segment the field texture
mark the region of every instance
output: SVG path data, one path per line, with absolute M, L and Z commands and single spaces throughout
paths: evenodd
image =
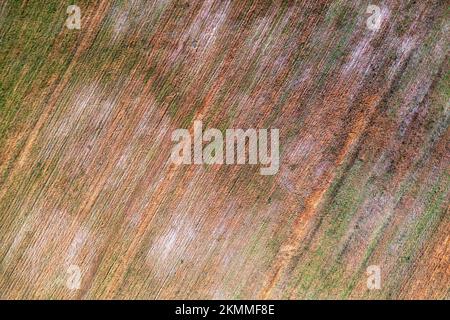
M 0 1 L 0 299 L 62 299 L 275 298 L 286 299 L 450 299 L 450 80 L 449 76 L 450 4 L 447 0 L 339 1 L 312 0 L 292 1 L 223 0 L 207 1 L 72 1 Z M 259 165 L 174 165 L 170 160 L 172 131 L 178 128 L 192 129 L 194 120 L 201 120 L 207 128 L 278 128 L 280 132 L 280 169 L 276 175 L 260 176 Z M 67 6 L 74 4 L 81 9 L 81 29 L 66 28 Z M 381 269 L 381 289 L 368 289 L 366 268 L 376 265 Z M 376 31 L 368 27 L 370 3 L 381 7 L 381 25 Z

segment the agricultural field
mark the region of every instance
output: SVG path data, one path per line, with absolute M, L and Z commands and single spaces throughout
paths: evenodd
M 450 299 L 450 79 L 449 75 L 450 7 L 446 0 L 399 1 L 319 0 L 282 1 L 250 0 L 129 0 L 73 1 L 47 0 L 0 0 L 0 299 Z M 173 130 L 183 129 L 192 134 L 196 120 L 223 133 L 232 128 L 279 129 L 279 167 L 274 175 L 260 175 L 261 164 L 178 164 L 171 161 Z M 70 24 L 79 12 L 79 25 Z M 380 277 L 370 285 L 376 271 Z

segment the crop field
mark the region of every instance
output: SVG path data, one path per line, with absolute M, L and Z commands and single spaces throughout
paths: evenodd
M 99 1 L 21 0 L 0 0 L 0 299 L 450 299 L 450 71 L 449 67 L 450 3 L 445 0 L 332 0 L 269 1 L 265 0 L 103 0 Z M 195 120 L 224 133 L 231 128 L 279 129 L 279 168 L 274 175 L 260 175 L 261 164 L 180 164 L 172 162 L 172 133 L 179 128 L 193 133 Z M 79 9 L 79 28 L 69 26 L 74 15 L 69 6 Z M 375 14 L 380 24 L 370 25 Z M 381 10 L 367 11 L 372 4 Z

